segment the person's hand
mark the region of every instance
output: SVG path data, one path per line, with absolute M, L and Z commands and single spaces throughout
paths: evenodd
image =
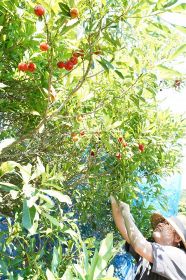
M 112 209 L 112 212 L 113 218 L 117 228 L 119 228 L 123 223 L 123 219 L 120 207 L 119 205 L 113 196 L 111 195 L 110 197 Z
M 111 194 L 110 196 L 111 204 L 117 204 L 116 200 L 115 199 Z
M 130 207 L 127 203 L 120 201 L 119 206 L 121 210 L 123 216 L 131 214 L 130 213 Z

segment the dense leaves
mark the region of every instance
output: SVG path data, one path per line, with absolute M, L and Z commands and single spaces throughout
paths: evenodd
M 167 22 L 162 15 L 176 13 L 185 14 L 185 4 L 181 4 L 177 1 L 123 1 L 117 0 L 97 1 L 39 1 L 13 1 L 1 0 L 0 5 L 0 52 L 1 56 L 0 67 L 0 143 L 1 161 L 0 174 L 2 183 L 0 185 L 1 202 L 0 213 L 14 218 L 14 224 L 9 226 L 12 231 L 17 226 L 20 230 L 8 240 L 4 248 L 21 244 L 26 259 L 20 259 L 20 267 L 15 256 L 16 265 L 8 263 L 9 271 L 22 268 L 24 277 L 32 278 L 35 273 L 39 279 L 61 277 L 67 267 L 79 255 L 74 253 L 81 236 L 76 232 L 77 241 L 71 236 L 61 237 L 61 222 L 67 221 L 69 231 L 78 224 L 84 234 L 91 236 L 96 233 L 98 238 L 103 238 L 112 228 L 109 197 L 110 193 L 131 204 L 133 215 L 143 218 L 136 221 L 146 236 L 150 225 L 146 222 L 153 207 L 142 202 L 142 196 L 154 198 L 160 197 L 162 188 L 158 182 L 161 177 L 178 171 L 181 158 L 181 140 L 185 132 L 185 121 L 183 116 L 172 116 L 170 112 L 160 110 L 156 98 L 161 86 L 174 86 L 177 90 L 184 79 L 181 66 L 178 71 L 177 62 L 186 53 L 185 28 Z M 33 254 L 35 247 L 35 233 L 44 241 L 38 253 Z M 53 259 L 45 246 L 55 243 Z M 60 249 L 64 241 L 68 249 L 68 253 L 62 257 Z M 55 259 L 58 253 L 62 262 L 56 270 Z M 37 263 L 36 272 L 31 269 L 32 263 Z M 150 187 L 140 189 L 141 184 L 146 184 Z M 75 17 L 71 13 L 72 7 L 76 13 Z M 26 253 L 26 243 L 31 250 Z M 63 206 L 70 201 L 72 206 Z M 42 6 L 37 9 L 33 10 L 38 4 Z M 31 258 L 28 267 L 27 258 Z M 20 242 L 25 239 L 25 245 Z

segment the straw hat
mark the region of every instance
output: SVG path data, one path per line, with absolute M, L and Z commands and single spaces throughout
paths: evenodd
M 172 226 L 180 237 L 182 241 L 185 248 L 186 250 L 186 216 L 185 216 L 181 214 L 176 215 L 178 216 L 173 216 L 166 218 L 161 215 L 162 214 L 154 213 L 151 217 L 151 221 L 153 229 L 155 228 L 157 224 L 166 220 L 168 223 L 172 225 Z

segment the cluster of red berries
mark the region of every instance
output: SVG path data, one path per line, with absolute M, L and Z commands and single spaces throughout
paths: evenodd
M 83 57 L 84 56 L 84 52 L 83 50 L 79 50 L 73 53 L 71 58 L 67 61 L 66 62 L 60 61 L 57 63 L 57 67 L 59 68 L 63 68 L 67 70 L 67 71 L 71 71 L 74 67 L 77 63 L 78 65 L 78 59 L 79 57 Z
M 124 141 L 123 137 L 119 137 L 118 140 L 119 143 L 122 144 L 122 145 L 124 148 L 128 146 L 128 144 Z M 144 152 L 145 147 L 144 144 L 140 143 L 138 144 L 138 148 L 140 152 Z M 121 160 L 122 156 L 123 155 L 119 152 L 116 153 L 116 158 L 119 160 Z
M 35 14 L 39 17 L 41 17 L 45 14 L 45 10 L 43 6 L 42 5 L 39 5 L 35 6 L 34 10 Z M 69 16 L 74 19 L 74 18 L 78 18 L 79 14 L 79 12 L 77 8 L 71 8 L 70 11 Z
M 84 52 L 83 50 L 79 50 L 79 51 L 73 53 L 73 55 L 69 60 L 65 62 L 59 61 L 57 64 L 58 68 L 64 68 L 68 71 L 71 71 L 73 68 L 78 62 L 78 57 L 81 56 L 81 57 L 84 56 Z M 31 62 L 27 64 L 22 62 L 18 64 L 18 67 L 19 71 L 28 72 L 26 71 L 33 72 L 36 70 L 36 66 L 35 64 Z M 36 5 L 34 9 L 34 13 L 39 17 L 40 17 L 44 16 L 45 12 L 45 10 L 43 6 L 41 5 Z M 79 13 L 77 8 L 73 8 L 70 10 L 70 14 L 71 18 L 75 18 L 79 16 Z M 43 51 L 48 51 L 50 47 L 46 42 L 42 42 L 39 46 L 40 50 Z
M 22 62 L 18 64 L 18 67 L 19 71 L 28 72 L 34 72 L 36 69 L 36 64 L 35 64 L 31 62 L 27 63 Z
M 73 56 L 69 59 L 69 60 L 65 62 L 61 61 L 58 62 L 57 65 L 58 68 L 63 68 L 67 70 L 67 71 L 71 71 L 78 62 L 78 58 Z
M 119 144 L 120 142 L 124 148 L 128 146 L 128 144 L 124 141 L 123 137 L 119 137 L 118 140 Z
M 71 133 L 72 140 L 73 142 L 77 142 L 79 139 L 79 137 L 77 133 Z M 82 131 L 78 134 L 82 137 L 86 134 L 84 133 L 86 132 Z
M 33 72 L 35 71 L 37 67 L 36 68 L 36 64 L 32 63 L 34 62 L 26 63 L 22 62 L 18 64 L 18 69 L 19 71 L 28 72 Z M 46 43 L 44 42 L 40 44 L 40 50 L 43 51 L 48 51 L 49 47 L 50 46 Z

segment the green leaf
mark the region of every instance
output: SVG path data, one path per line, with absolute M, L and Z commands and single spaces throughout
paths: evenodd
M 47 203 L 47 207 L 49 208 L 53 208 L 55 204 L 53 200 L 52 202 L 52 200 L 49 196 L 42 194 L 39 193 L 38 195 L 41 199 Z
M 111 69 L 115 70 L 115 68 L 110 61 L 107 60 L 103 58 L 101 60 L 106 64 L 109 69 Z
M 80 279 L 85 280 L 84 274 L 84 270 L 83 269 L 79 264 L 75 263 L 74 266 L 74 268 L 80 277 Z
M 114 266 L 113 265 L 109 265 L 111 266 L 107 269 L 106 278 L 106 279 L 110 278 L 111 280 L 113 278 L 114 280 L 113 276 L 114 272 Z
M 16 139 L 12 138 L 7 138 L 9 139 L 5 139 L 0 142 L 0 154 L 2 150 L 7 147 L 11 145 Z
M 185 52 L 186 50 L 186 44 L 184 44 L 178 48 L 178 49 L 168 58 L 172 60 L 179 56 L 181 54 Z
M 25 229 L 29 230 L 32 226 L 32 222 L 29 208 L 27 204 L 27 200 L 25 198 L 23 201 L 23 209 L 22 220 L 22 224 Z
M 124 77 L 122 73 L 120 71 L 116 70 L 115 69 L 115 72 L 120 78 L 124 79 Z
M 112 252 L 113 246 L 113 235 L 114 234 L 111 233 L 107 234 L 106 238 L 101 241 L 100 246 L 99 252 L 95 251 L 95 253 L 92 260 L 90 270 L 90 279 L 101 279 L 99 278 L 104 275 L 101 275 L 108 265 L 109 260 L 110 260 L 113 255 L 113 250 Z
M 163 8 L 167 8 L 173 5 L 179 1 L 177 0 L 172 0 L 170 1 L 164 5 L 163 4 Z
M 2 189 L 4 191 L 10 192 L 11 190 L 15 190 L 19 191 L 20 190 L 18 186 L 17 188 L 17 186 L 10 183 L 2 182 L 0 182 L 0 189 Z
M 104 35 L 104 39 L 106 40 L 114 46 L 117 47 L 119 47 L 117 46 L 121 47 L 121 43 L 118 38 L 116 39 L 110 34 L 109 34 L 105 32 Z
M 123 121 L 118 121 L 114 122 L 113 124 L 111 124 L 110 128 L 113 129 L 118 127 L 121 126 L 122 122 Z
M 182 33 L 186 34 L 186 27 L 173 24 L 172 25 L 173 27 L 179 31 L 183 32 Z
M 40 191 L 41 191 L 51 196 L 56 198 L 61 202 L 66 202 L 68 204 L 72 204 L 72 202 L 69 196 L 67 195 L 63 195 L 61 192 L 53 190 L 45 190 L 41 189 Z
M 77 241 L 77 234 L 74 230 L 70 229 L 65 230 L 65 233 L 70 234 L 71 237 L 76 241 Z
M 59 257 L 57 248 L 54 246 L 53 249 L 53 256 L 52 260 L 51 267 L 53 273 L 57 273 L 56 272 L 59 262 Z
M 97 248 L 94 253 L 94 255 L 91 261 L 91 265 L 89 269 L 89 275 L 90 279 L 94 279 L 94 274 L 97 262 L 99 257 Z
M 14 171 L 15 167 L 19 165 L 15 162 L 13 161 L 6 161 L 8 162 L 3 162 L 0 167 L 0 177 L 7 173 L 9 173 L 13 171 Z
M 100 65 L 107 71 L 105 72 L 109 72 L 109 69 L 104 61 L 97 60 Z
M 68 25 L 64 26 L 61 31 L 60 34 L 62 35 L 66 33 L 72 29 L 79 24 L 79 21 L 76 21 L 75 23 Z
M 71 270 L 73 269 L 70 267 L 68 267 L 62 277 L 61 280 L 74 280 L 74 277 Z
M 20 165 L 19 167 L 20 169 L 20 173 L 21 173 L 24 184 L 28 184 L 28 181 L 29 183 L 31 176 L 31 172 L 32 166 L 29 162 L 27 165 L 23 166 Z
M 103 256 L 105 257 L 108 253 L 109 255 L 113 247 L 113 235 L 114 234 L 110 233 L 108 234 L 107 234 L 106 238 L 101 241 L 101 243 L 99 251 L 99 255 L 103 257 Z
M 52 224 L 60 228 L 63 228 L 63 224 L 58 222 L 58 220 L 50 215 L 46 213 L 42 213 L 42 215 L 48 219 Z
M 8 271 L 8 266 L 7 262 L 5 262 L 2 260 L 0 260 L 0 269 L 1 273 L 4 273 L 2 274 L 7 275 Z
M 70 8 L 67 4 L 60 2 L 59 5 L 63 15 L 66 16 L 70 17 Z
M 9 87 L 3 83 L 0 82 L 0 88 L 2 88 Z
M 111 64 L 112 63 L 107 60 L 103 58 L 100 59 L 102 60 L 97 60 L 106 71 L 109 72 L 109 69 L 111 69 L 115 70 L 114 66 Z
M 160 64 L 161 65 L 159 65 L 156 67 L 159 72 L 160 77 L 164 79 L 175 79 L 175 77 L 178 77 L 182 76 L 182 73 L 181 73 L 177 71 L 172 69 Z
M 10 190 L 10 194 L 12 199 L 14 200 L 17 199 L 19 192 L 14 190 Z
M 46 272 L 47 280 L 56 280 L 56 279 L 53 273 L 47 268 Z
M 39 176 L 45 172 L 45 168 L 41 161 L 39 157 L 37 157 L 37 162 L 35 170 L 30 179 L 31 180 L 32 180 L 39 177 Z
M 88 255 L 88 251 L 84 242 L 83 241 L 82 248 L 83 246 L 84 260 L 84 268 L 86 272 L 86 274 L 88 274 L 89 266 L 89 264 L 88 259 L 89 261 Z
M 186 14 L 186 3 L 181 3 L 183 4 L 178 5 L 170 10 L 172 12 Z

